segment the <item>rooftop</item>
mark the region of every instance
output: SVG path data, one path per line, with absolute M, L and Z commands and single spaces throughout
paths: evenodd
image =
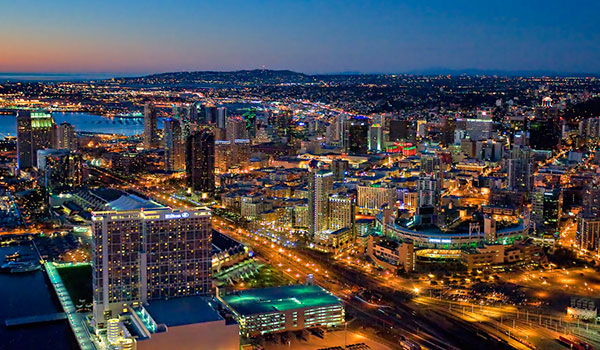
M 127 194 L 128 195 L 123 195 L 117 199 L 105 204 L 113 210 L 124 211 L 130 210 L 147 209 L 153 209 L 165 207 L 153 201 L 144 199 L 135 195 Z
M 317 286 L 297 285 L 245 290 L 221 297 L 227 305 L 237 313 L 244 315 L 249 315 L 282 311 L 304 308 L 325 306 L 340 303 L 339 299 L 322 288 Z
M 211 305 L 212 301 L 205 297 L 195 296 L 189 297 L 175 298 L 167 300 L 158 300 L 149 302 L 145 308 L 157 324 L 164 324 L 168 327 L 207 322 L 222 320 L 222 318 L 216 310 Z

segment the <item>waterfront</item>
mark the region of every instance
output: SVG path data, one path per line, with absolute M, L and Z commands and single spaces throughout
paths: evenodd
M 0 350 L 24 350 L 31 349 L 42 350 L 47 349 L 64 350 L 77 349 L 76 343 L 68 324 L 66 320 L 47 323 L 9 328 L 5 327 L 5 319 L 62 312 L 60 305 L 42 270 L 29 273 L 16 274 L 0 273 L 0 297 L 3 302 L 0 312 Z M 18 251 L 28 259 L 35 256 L 32 247 L 26 245 L 0 247 L 0 261 L 4 263 L 5 255 Z
M 57 124 L 64 122 L 72 124 L 75 128 L 76 132 L 90 132 L 114 134 L 121 134 L 126 136 L 130 136 L 142 134 L 144 128 L 143 123 L 143 119 L 139 118 L 112 118 L 80 112 L 54 112 L 52 114 Z M 0 115 L 0 137 L 11 136 L 16 136 L 16 115 Z M 159 118 L 158 127 L 162 129 L 162 122 Z

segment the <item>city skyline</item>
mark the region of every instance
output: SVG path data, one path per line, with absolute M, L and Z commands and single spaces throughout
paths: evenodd
M 424 4 L 413 2 L 342 3 L 337 1 L 324 3 L 234 2 L 200 4 L 184 1 L 171 4 L 133 2 L 119 5 L 111 1 L 98 4 L 80 4 L 70 1 L 61 1 L 50 4 L 5 4 L 4 13 L 12 14 L 0 23 L 0 48 L 5 54 L 0 63 L 0 72 L 91 73 L 112 73 L 116 75 L 137 75 L 173 71 L 232 70 L 261 68 L 272 69 L 288 69 L 311 74 L 350 72 L 373 73 L 407 73 L 461 71 L 475 71 L 590 73 L 600 73 L 600 50 L 595 44 L 600 37 L 600 32 L 594 24 L 599 4 L 586 2 L 577 7 L 565 7 L 560 1 L 547 1 L 542 4 L 512 2 L 477 4 L 457 2 L 452 5 L 437 1 Z M 16 36 L 14 28 L 21 28 Z

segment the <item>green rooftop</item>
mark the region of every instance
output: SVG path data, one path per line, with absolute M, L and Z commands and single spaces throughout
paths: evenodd
M 297 309 L 318 307 L 337 304 L 341 302 L 340 300 L 329 292 L 322 288 L 317 286 L 297 285 L 257 289 L 251 289 L 239 291 L 235 293 L 220 297 L 227 305 L 237 313 L 241 315 L 249 315 L 276 312 L 280 312 Z

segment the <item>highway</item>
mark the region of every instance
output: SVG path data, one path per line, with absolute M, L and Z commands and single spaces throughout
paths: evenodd
M 291 279 L 302 283 L 308 274 L 313 274 L 315 282 L 344 300 L 346 305 L 376 325 L 386 329 L 392 334 L 399 338 L 404 337 L 416 342 L 429 349 L 459 349 L 466 344 L 477 346 L 481 344 L 482 338 L 470 332 L 465 332 L 464 325 L 449 325 L 450 329 L 443 328 L 430 320 L 417 309 L 413 309 L 402 302 L 405 296 L 400 292 L 384 285 L 370 276 L 350 270 L 345 267 L 325 261 L 321 262 L 310 254 L 309 250 L 293 249 L 279 245 L 271 240 L 252 233 L 240 228 L 235 228 L 219 218 L 215 218 L 213 228 L 224 234 L 236 239 L 249 246 L 268 263 L 277 268 Z M 358 285 L 364 289 L 376 291 L 383 295 L 382 302 L 386 304 L 380 306 L 368 303 L 355 298 L 355 292 Z M 492 339 L 488 339 L 490 349 L 508 349 L 509 347 Z

